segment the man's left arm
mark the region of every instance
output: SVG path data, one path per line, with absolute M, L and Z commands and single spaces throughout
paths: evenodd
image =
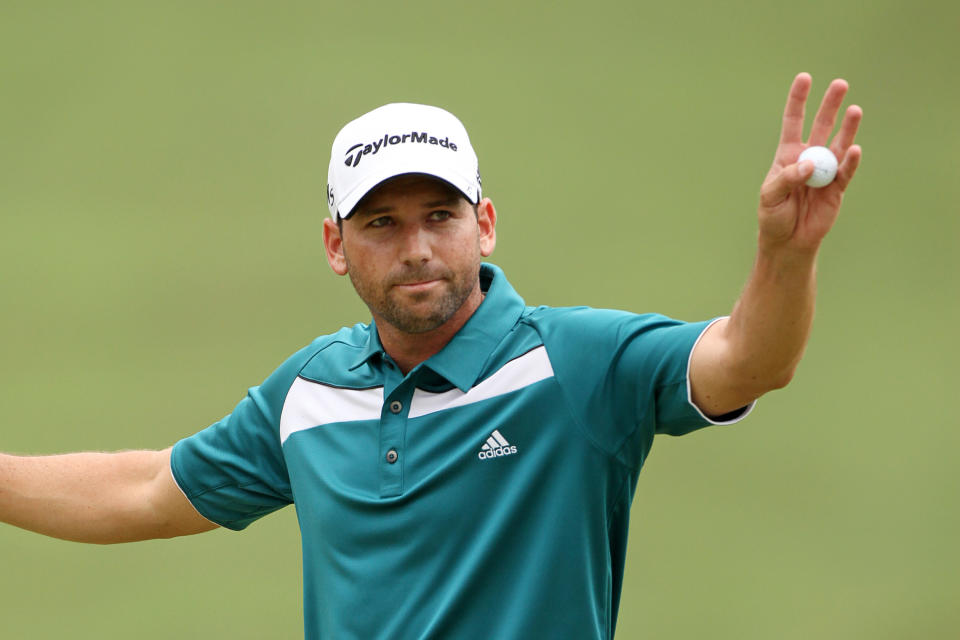
M 774 162 L 762 185 L 758 215 L 758 251 L 751 275 L 729 318 L 713 324 L 697 343 L 689 363 L 692 400 L 706 415 L 719 416 L 740 409 L 768 391 L 783 387 L 790 381 L 804 351 L 812 326 L 816 287 L 816 259 L 821 243 L 837 218 L 844 193 L 859 164 L 862 152 L 853 142 L 863 113 L 858 106 L 847 108 L 841 127 L 829 146 L 840 163 L 835 181 L 823 188 L 811 188 L 804 184 L 813 172 L 812 161 L 796 162 L 801 152 L 809 146 L 826 146 L 848 87 L 844 80 L 834 80 L 826 91 L 806 143 L 802 139 L 805 105 L 812 82 L 810 75 L 801 72 L 793 81 L 784 111 L 782 131 Z

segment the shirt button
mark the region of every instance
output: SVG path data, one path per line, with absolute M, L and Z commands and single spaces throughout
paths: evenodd
M 399 401 L 395 400 L 390 403 L 389 408 L 392 413 L 397 414 L 403 409 L 403 404 Z
M 398 452 L 394 449 L 390 449 L 386 455 L 386 461 L 390 464 L 394 464 L 398 459 Z

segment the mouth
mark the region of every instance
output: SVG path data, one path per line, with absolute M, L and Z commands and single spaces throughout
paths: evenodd
M 427 280 L 408 283 L 400 283 L 393 285 L 398 289 L 403 291 L 416 292 L 427 290 L 440 283 L 441 279 L 430 279 L 432 280 Z

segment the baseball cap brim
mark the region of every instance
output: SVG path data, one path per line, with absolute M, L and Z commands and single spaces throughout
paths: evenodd
M 449 184 L 458 190 L 472 204 L 476 204 L 480 201 L 475 179 L 472 181 L 450 170 L 449 166 L 434 166 L 405 167 L 402 172 L 386 171 L 369 175 L 359 182 L 351 192 L 344 196 L 338 204 L 338 213 L 342 219 L 348 219 L 353 213 L 358 203 L 369 193 L 386 181 L 404 175 L 423 175 L 439 179 Z

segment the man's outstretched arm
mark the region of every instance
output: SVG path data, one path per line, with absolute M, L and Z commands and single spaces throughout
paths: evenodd
M 162 451 L 135 451 L 112 453 L 81 453 L 36 457 L 0 455 L 0 521 L 50 536 L 74 541 L 104 544 L 180 536 L 208 531 L 217 526 L 200 515 L 176 485 L 170 470 L 170 448 Z
M 816 259 L 819 247 L 836 220 L 844 193 L 861 161 L 861 148 L 853 143 L 863 113 L 858 106 L 848 107 L 839 130 L 829 146 L 840 163 L 835 181 L 819 190 L 804 185 L 814 170 L 811 162 L 797 163 L 798 155 L 808 146 L 826 146 L 848 87 L 844 80 L 834 80 L 828 88 L 816 116 L 807 143 L 802 140 L 804 109 L 811 85 L 811 76 L 801 73 L 793 81 L 784 113 L 781 136 L 774 162 L 760 190 L 758 249 L 752 273 L 729 318 L 712 325 L 697 345 L 691 359 L 690 372 L 692 399 L 705 414 L 719 416 L 744 406 L 768 391 L 783 387 L 790 381 L 806 346 L 813 320 L 816 285 Z

